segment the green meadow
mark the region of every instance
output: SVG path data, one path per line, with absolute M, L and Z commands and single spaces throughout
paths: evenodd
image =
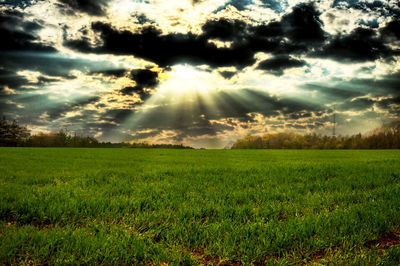
M 97 265 L 134 264 L 153 265 L 246 264 L 369 264 L 400 265 L 400 150 L 196 150 L 128 149 L 42 148 L 0 148 L 0 264 L 84 264 Z

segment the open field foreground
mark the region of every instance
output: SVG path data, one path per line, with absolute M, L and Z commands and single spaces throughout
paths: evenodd
M 337 264 L 400 264 L 400 151 L 308 150 L 185 150 L 134 149 L 0 148 L 0 264 L 63 264 L 67 263 L 108 264 L 232 264 L 300 264 L 304 263 Z

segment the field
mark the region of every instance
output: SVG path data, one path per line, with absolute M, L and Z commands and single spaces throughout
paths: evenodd
M 149 265 L 182 264 L 301 264 L 305 263 L 334 264 L 400 264 L 400 151 L 309 150 L 190 150 L 135 149 L 0 148 L 0 264 L 145 264 Z

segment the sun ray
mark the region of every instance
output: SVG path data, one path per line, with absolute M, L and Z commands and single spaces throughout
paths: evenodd
M 220 87 L 229 86 L 228 82 L 223 82 L 213 74 L 187 64 L 174 65 L 170 72 L 151 96 L 151 97 L 144 102 L 128 120 L 124 123 L 124 127 L 133 131 L 138 130 L 143 122 L 152 118 L 158 109 L 161 109 L 168 113 L 163 117 L 168 117 L 172 127 L 180 127 L 180 124 L 188 125 L 191 120 L 196 116 L 204 115 L 204 112 L 210 112 L 218 110 L 217 103 L 213 96 L 217 93 Z

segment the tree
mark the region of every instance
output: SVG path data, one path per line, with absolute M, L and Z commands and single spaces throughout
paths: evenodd
M 4 118 L 6 117 L 3 117 L 0 121 L 0 146 L 23 146 L 26 142 L 30 135 L 29 131 L 26 127 L 22 127 L 18 125 L 16 121 L 9 121 Z

